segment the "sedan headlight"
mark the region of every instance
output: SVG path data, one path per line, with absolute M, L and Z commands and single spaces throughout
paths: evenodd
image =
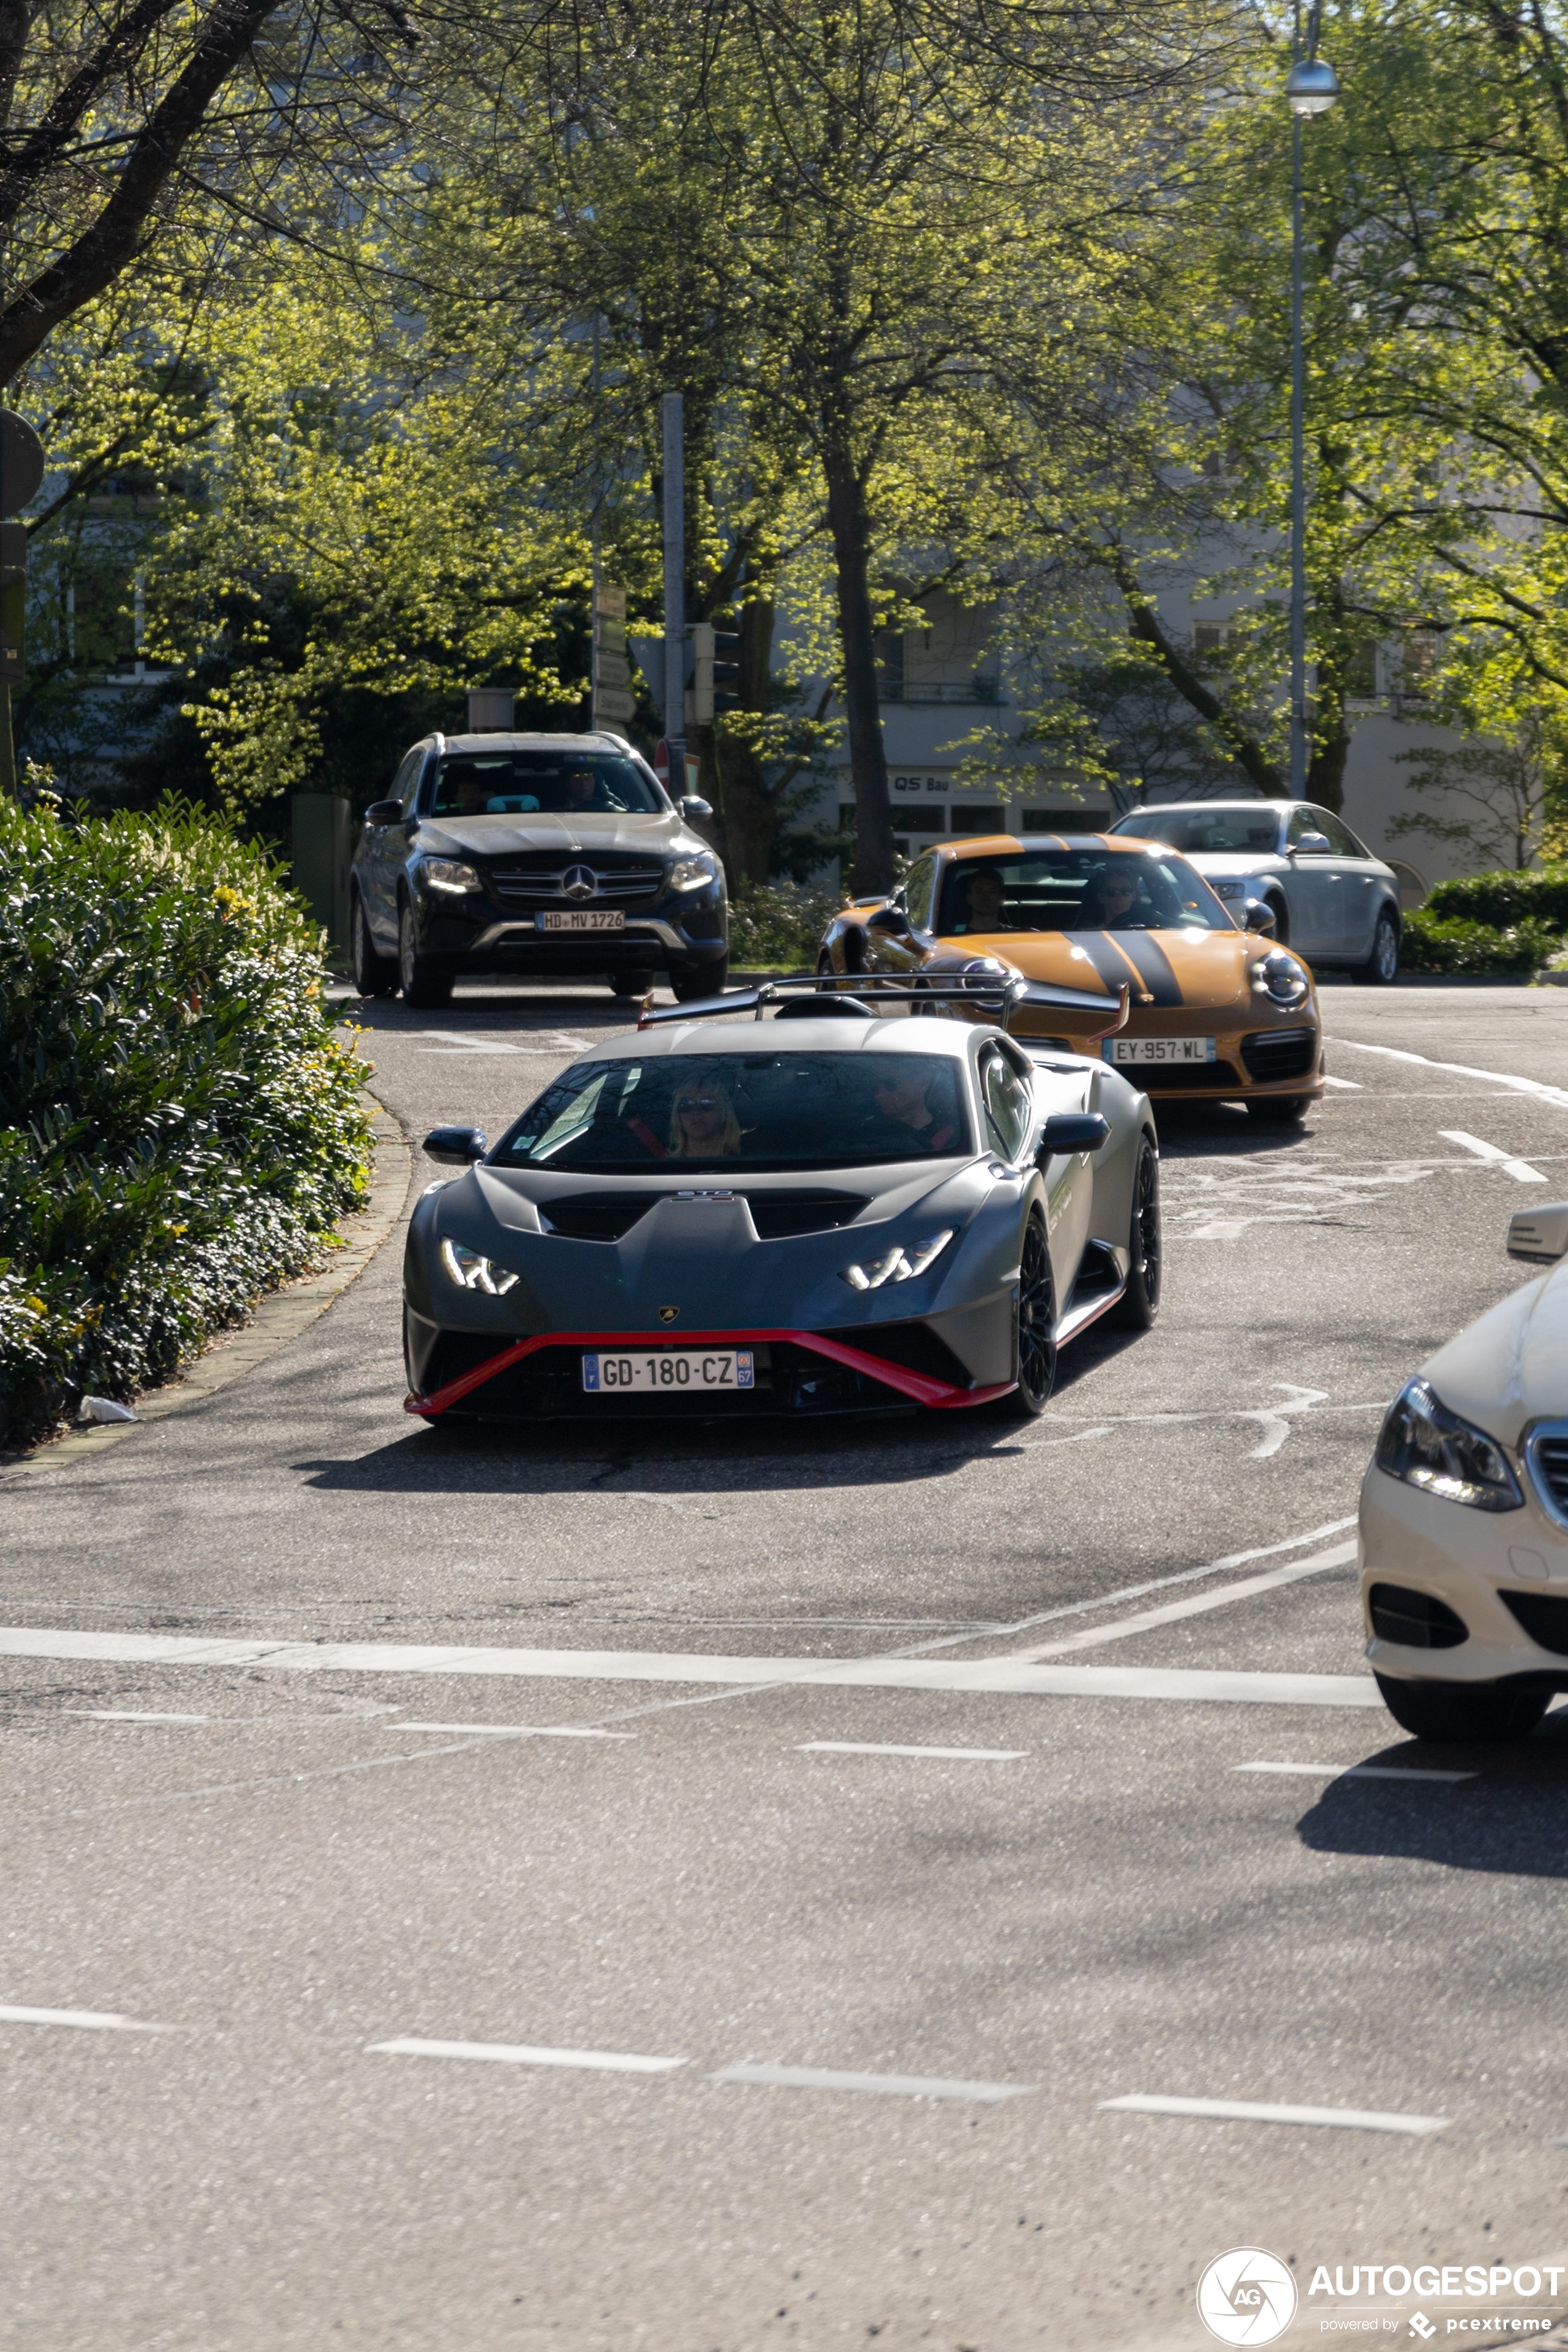
M 458 895 L 482 887 L 477 870 L 462 860 L 431 857 L 424 861 L 422 868 L 424 881 L 429 888 Z
M 449 1278 L 461 1288 L 491 1296 L 504 1296 L 521 1278 L 516 1273 L 497 1265 L 489 1259 L 458 1242 L 445 1238 L 440 1245 L 441 1263 Z
M 841 1271 L 841 1278 L 858 1292 L 879 1288 L 889 1281 L 905 1281 L 925 1272 L 953 1236 L 951 1228 L 917 1244 L 897 1245 L 877 1260 L 849 1265 Z
M 718 871 L 716 860 L 712 853 L 705 851 L 675 862 L 668 872 L 669 886 L 673 890 L 681 892 L 700 887 L 714 880 Z
M 1267 996 L 1273 1003 L 1284 1007 L 1296 1007 L 1306 999 L 1310 988 L 1310 977 L 1304 966 L 1293 956 L 1282 950 L 1275 950 L 1259 961 L 1253 968 L 1252 985 L 1255 992 Z
M 1248 894 L 1251 885 L 1244 878 L 1226 877 L 1207 877 L 1211 887 L 1218 897 L 1225 900 L 1245 898 Z
M 1390 1408 L 1378 1438 L 1374 1457 L 1376 1466 L 1390 1475 L 1450 1501 L 1489 1511 L 1508 1511 L 1522 1507 L 1522 1495 L 1506 1454 L 1493 1439 L 1442 1405 L 1424 1379 L 1409 1381 Z

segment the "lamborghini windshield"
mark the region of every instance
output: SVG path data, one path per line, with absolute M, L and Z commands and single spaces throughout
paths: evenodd
M 935 931 L 946 937 L 1019 932 L 1187 929 L 1217 931 L 1235 929 L 1228 913 L 1195 870 L 1178 858 L 1095 846 L 956 859 L 947 870 Z
M 516 1122 L 491 1156 L 495 1166 L 590 1172 L 684 1168 L 722 1173 L 861 1165 L 967 1155 L 973 1150 L 964 1066 L 958 1058 L 903 1052 L 759 1052 L 584 1063 L 566 1072 Z

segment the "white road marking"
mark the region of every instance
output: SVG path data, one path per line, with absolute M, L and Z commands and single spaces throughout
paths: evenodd
M 1202 1408 L 1187 1412 L 1173 1411 L 1093 1418 L 1093 1425 L 1079 1434 L 1085 1437 L 1109 1434 L 1114 1428 L 1196 1425 L 1202 1423 L 1237 1421 L 1257 1424 L 1260 1433 L 1258 1444 L 1247 1451 L 1247 1459 L 1270 1459 L 1294 1432 L 1296 1418 L 1310 1413 L 1321 1419 L 1323 1415 L 1375 1411 L 1381 1415 L 1386 1411 L 1386 1400 L 1371 1400 L 1338 1404 L 1328 1402 L 1329 1392 L 1292 1382 L 1276 1381 L 1269 1385 L 1286 1393 L 1286 1401 L 1277 1406 Z M 1037 1451 L 1041 1444 L 1066 1441 L 1019 1440 L 1019 1453 Z M 1049 1412 L 1043 1420 L 1074 1417 Z
M 1340 1090 L 1365 1090 L 1358 1082 L 1353 1082 L 1332 1076 L 1325 1076 L 1323 1081 L 1325 1087 Z
M 1002 1695 L 1158 1698 L 1166 1700 L 1378 1707 L 1383 1704 L 1372 1676 L 1209 1670 L 1079 1666 L 1034 1663 L 1007 1656 L 971 1661 L 919 1657 L 854 1660 L 532 1649 L 470 1648 L 362 1643 L 300 1643 L 0 1627 L 0 1655 L 227 1668 L 247 1664 L 282 1671 L 453 1675 L 525 1679 L 776 1686 L 795 1685 L 984 1692 Z M 405 1759 L 391 1757 L 331 1769 L 332 1772 L 369 1769 Z M 326 1771 L 276 1776 L 283 1781 L 331 1776 Z
M 1336 1045 L 1451 1074 L 1479 1079 L 1516 1092 L 1529 1094 L 1560 1107 L 1568 1108 L 1568 1090 L 1527 1077 L 1435 1060 L 1409 1050 L 1337 1038 L 1331 1041 Z
M 1148 1630 L 1234 1603 L 1303 1578 L 1348 1564 L 1356 1557 L 1357 1544 L 1351 1539 L 1300 1561 L 1284 1565 L 1205 1593 L 1193 1595 L 1105 1625 L 1081 1631 L 1053 1643 L 1035 1647 L 1017 1654 L 1034 1660 L 1069 1654 L 1079 1650 L 1137 1634 Z
M 569 1033 L 556 1031 L 521 1033 L 538 1041 L 524 1044 L 486 1034 L 462 1033 L 455 1031 L 427 1030 L 412 1034 L 438 1040 L 438 1045 L 416 1048 L 424 1055 L 443 1051 L 465 1055 L 489 1054 L 557 1056 L 563 1053 L 574 1054 L 586 1049 L 593 1041 Z
M 1026 1757 L 1028 1751 L 825 1740 L 799 1743 L 797 1752 L 809 1753 L 856 1754 L 949 1760 L 980 1760 L 988 1761 L 1018 1760 Z
M 410 2038 L 405 2037 L 365 2046 L 369 2053 L 405 2055 L 488 2062 L 538 2067 L 658 2074 L 671 2071 L 689 2063 L 684 2059 L 573 2049 Z
M 913 2097 L 996 2103 L 1027 2095 L 1035 2086 L 942 2078 L 924 2078 L 812 2068 L 739 2063 L 720 2069 L 707 2077 L 710 2082 L 879 2094 Z
M 1421 2137 L 1446 2128 L 1449 2119 L 1386 2112 L 1216 2099 L 1175 2097 L 1150 2095 L 1129 2095 L 1100 2103 L 1100 2110 L 1369 2130 Z
M 590 1727 L 532 1727 L 475 1723 L 399 1722 L 384 1727 L 400 1737 L 405 1732 L 510 1738 L 548 1738 L 630 1739 L 636 1735 Z
M 1346 1778 L 1364 1778 L 1452 1783 L 1466 1781 L 1480 1776 L 1475 1771 L 1361 1764 L 1347 1766 L 1302 1762 L 1269 1761 L 1250 1761 L 1232 1767 L 1235 1771 L 1332 1779 Z
M 134 2020 L 121 2014 L 56 2010 L 0 2004 L 0 2023 L 26 2024 L 105 2032 L 163 2034 L 177 2032 L 177 2028 Z
M 1526 1161 L 1512 1156 L 1500 1148 L 1462 1130 L 1438 1130 L 1444 1139 L 1452 1141 L 1487 1163 L 1496 1165 L 1517 1181 L 1523 1182 L 1542 1183 L 1548 1181 L 1542 1173 Z
M 163 1725 L 174 1724 L 190 1725 L 206 1725 L 214 1719 L 205 1715 L 121 1710 L 96 1710 L 61 1709 L 61 1714 L 89 1720 Z

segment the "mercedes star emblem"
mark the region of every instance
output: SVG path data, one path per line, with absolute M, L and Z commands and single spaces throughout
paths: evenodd
M 562 890 L 564 897 L 576 900 L 590 899 L 597 895 L 597 879 L 593 870 L 584 865 L 577 865 L 566 869 L 563 878 Z

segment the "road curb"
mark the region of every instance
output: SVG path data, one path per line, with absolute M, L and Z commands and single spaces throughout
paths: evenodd
M 357 1278 L 402 1219 L 413 1179 L 413 1153 L 403 1130 L 384 1107 L 366 1091 L 375 1149 L 371 1186 L 365 1207 L 342 1219 L 342 1243 L 321 1271 L 294 1280 L 260 1300 L 248 1324 L 217 1338 L 174 1379 L 135 1398 L 136 1421 L 80 1429 L 0 1466 L 0 1486 L 91 1458 L 149 1424 L 191 1408 L 255 1369 L 299 1336 Z

